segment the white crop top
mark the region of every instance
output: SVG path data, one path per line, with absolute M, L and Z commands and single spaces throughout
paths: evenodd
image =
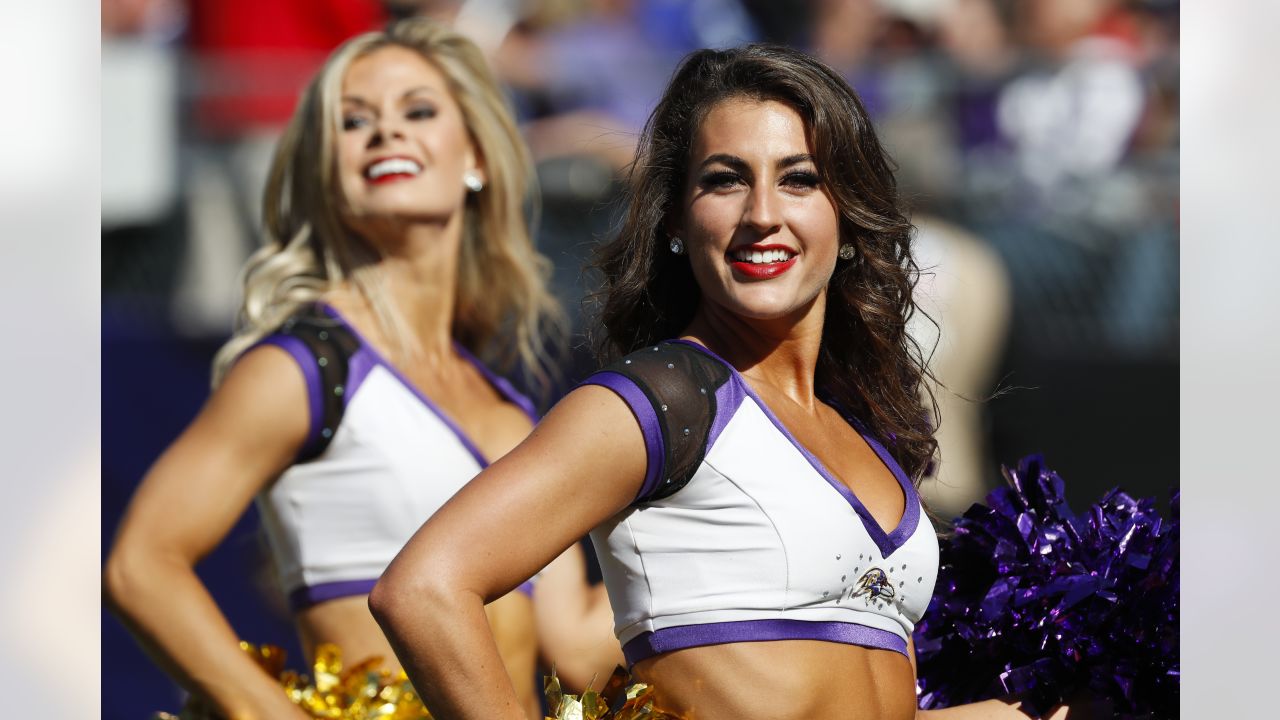
M 308 440 L 298 460 L 257 496 L 256 502 L 281 585 L 294 610 L 335 598 L 368 593 L 395 555 L 430 516 L 489 462 L 456 424 L 412 384 L 331 307 L 322 305 L 302 313 L 263 341 L 289 351 L 303 371 L 310 399 L 311 421 Z M 458 345 L 457 350 L 473 364 L 506 399 L 537 420 L 531 402 Z M 333 375 L 334 364 L 346 362 L 346 372 Z
M 856 418 L 847 418 L 901 484 L 906 510 L 896 528 L 882 530 L 859 499 L 791 436 L 736 370 L 708 350 L 691 342 L 671 341 L 634 353 L 585 380 L 612 389 L 628 403 L 643 429 L 649 461 L 646 479 L 636 502 L 591 532 L 615 615 L 615 629 L 629 663 L 674 650 L 718 643 L 791 639 L 824 640 L 906 652 L 908 637 L 929 603 L 938 571 L 939 547 L 933 527 L 923 511 L 915 488 L 883 445 L 868 435 Z M 707 399 L 700 407 L 687 399 Z

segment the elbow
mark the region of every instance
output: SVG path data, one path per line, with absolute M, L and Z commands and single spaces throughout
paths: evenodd
M 434 603 L 433 599 L 441 594 L 440 583 L 421 580 L 413 575 L 395 571 L 392 567 L 377 582 L 368 597 L 369 610 L 380 626 L 389 633 L 395 628 L 403 625 L 409 616 Z
M 132 548 L 117 545 L 110 553 L 104 567 L 102 579 L 102 590 L 105 604 L 118 614 L 128 614 L 131 606 L 144 592 L 148 580 L 154 573 L 142 552 Z
M 384 575 L 377 582 L 368 596 L 368 605 L 370 612 L 381 627 L 385 630 L 391 625 L 395 616 L 402 611 L 402 604 L 399 599 L 398 589 L 395 582 Z
M 442 569 L 425 566 L 416 567 L 411 570 L 393 563 L 378 581 L 368 596 L 369 609 L 374 618 L 389 636 L 412 626 L 416 627 L 448 614 L 458 595 L 456 587 Z
M 102 579 L 103 599 L 106 605 L 119 615 L 130 616 L 144 614 L 160 603 L 168 602 L 170 594 L 189 576 L 194 577 L 194 561 L 180 553 L 169 550 L 138 534 L 122 534 L 111 550 L 104 565 Z

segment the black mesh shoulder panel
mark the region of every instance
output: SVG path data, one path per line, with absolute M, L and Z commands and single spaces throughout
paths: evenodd
M 359 341 L 345 325 L 326 314 L 319 308 L 310 307 L 302 310 L 283 323 L 278 332 L 301 340 L 309 350 L 316 363 L 322 387 L 323 409 L 320 434 L 316 440 L 303 450 L 296 462 L 305 462 L 322 454 L 328 446 L 343 416 L 345 408 L 344 399 L 349 372 L 349 361 L 359 348 Z
M 710 431 L 716 415 L 716 390 L 730 380 L 730 371 L 722 362 L 702 351 L 683 343 L 666 342 L 637 351 L 602 369 L 620 374 L 632 380 L 650 402 L 658 419 L 664 447 L 663 465 L 656 489 L 636 501 L 643 502 L 668 497 L 683 487 L 692 478 L 706 453 Z

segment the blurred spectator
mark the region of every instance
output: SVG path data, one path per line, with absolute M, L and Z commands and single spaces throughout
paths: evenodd
M 749 42 L 757 36 L 750 17 L 736 0 L 588 0 L 582 15 L 558 27 L 528 28 L 508 39 L 495 61 L 500 72 L 511 85 L 533 96 L 538 107 L 526 129 L 532 149 L 538 158 L 585 154 L 595 156 L 615 170 L 624 167 L 633 156 L 635 138 L 679 60 L 690 51 L 703 47 L 727 47 Z
M 1024 30 L 1033 47 L 1051 64 L 1011 81 L 1000 98 L 999 115 L 1002 131 L 1012 141 L 1021 173 L 1043 192 L 1054 192 L 1071 180 L 1088 180 L 1113 171 L 1124 154 L 1140 119 L 1144 104 L 1144 89 L 1137 68 L 1138 57 L 1132 22 L 1118 7 L 1118 0 L 1030 0 L 1025 4 Z
M 103 38 L 128 38 L 149 39 L 170 36 L 181 28 L 185 18 L 185 0 L 101 0 L 101 21 Z
M 104 0 L 102 4 L 102 31 L 101 78 L 104 99 L 102 122 L 102 226 L 115 228 L 153 223 L 172 209 L 177 200 L 178 159 L 177 154 L 178 123 L 177 106 L 179 56 L 173 44 L 185 21 L 183 4 L 175 0 Z
M 992 394 L 1007 335 L 1011 306 L 1009 281 L 1002 261 L 982 239 L 937 218 L 918 215 L 912 219 L 917 228 L 914 254 L 922 274 L 914 294 L 919 312 L 909 320 L 908 331 L 921 347 L 938 382 L 930 385 L 941 416 L 936 435 L 940 455 L 934 473 L 921 484 L 921 492 L 931 510 L 946 518 L 959 515 L 988 492 L 995 475 L 984 402 Z

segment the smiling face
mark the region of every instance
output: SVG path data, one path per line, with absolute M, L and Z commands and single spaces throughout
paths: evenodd
M 705 301 L 714 303 L 737 315 L 748 318 L 765 319 L 788 317 L 809 309 L 824 292 L 835 268 L 839 229 L 836 208 L 822 185 L 802 117 L 788 105 L 774 100 L 729 99 L 710 109 L 693 140 L 685 186 L 682 219 L 676 231 L 686 240 L 692 269 Z
M 467 191 L 462 178 L 471 169 L 484 179 L 460 108 L 450 92 L 444 75 L 419 53 L 404 47 L 391 46 L 378 49 L 352 62 L 342 82 L 341 121 L 337 151 L 338 174 L 345 201 L 347 220 L 357 232 L 370 223 L 388 219 L 444 222 L 461 211 Z

